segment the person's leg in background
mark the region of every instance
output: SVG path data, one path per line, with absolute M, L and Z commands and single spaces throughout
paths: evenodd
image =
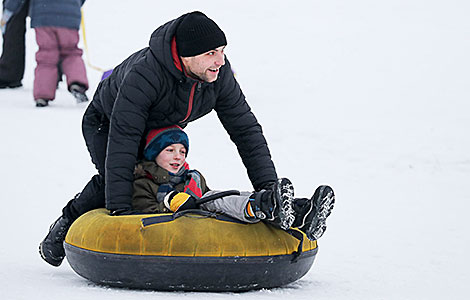
M 73 95 L 79 103 L 89 101 L 85 93 L 89 86 L 87 77 L 85 64 L 82 58 L 83 50 L 78 47 L 79 37 L 78 30 L 66 28 L 59 28 L 57 32 L 59 44 L 61 64 L 62 70 L 66 77 L 68 89 Z
M 14 88 L 21 87 L 25 69 L 25 44 L 26 22 L 26 18 L 28 14 L 29 5 L 29 1 L 27 1 L 18 13 L 11 17 L 7 24 L 5 32 L 3 36 L 3 46 L 2 54 L 0 58 L 0 88 Z
M 58 66 L 60 55 L 60 46 L 58 40 L 57 27 L 40 27 L 35 28 L 36 36 L 36 40 L 39 48 L 36 53 L 36 59 L 37 65 L 35 71 L 33 94 L 36 106 L 40 107 L 47 106 L 49 101 L 54 100 L 57 86 L 58 74 Z

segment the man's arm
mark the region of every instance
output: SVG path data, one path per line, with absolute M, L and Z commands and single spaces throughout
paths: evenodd
M 277 176 L 274 165 L 261 126 L 252 112 L 239 86 L 234 77 L 227 59 L 226 64 L 223 68 L 224 72 L 221 77 L 219 96 L 215 109 L 220 120 L 232 140 L 236 145 L 239 153 L 246 168 L 251 181 L 256 191 L 265 188 L 277 180 Z

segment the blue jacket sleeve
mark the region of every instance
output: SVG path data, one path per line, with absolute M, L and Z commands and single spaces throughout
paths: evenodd
M 14 15 L 19 12 L 21 8 L 25 5 L 26 1 L 27 0 L 6 0 L 4 3 L 3 9 L 6 10 L 8 10 L 14 14 L 12 15 Z

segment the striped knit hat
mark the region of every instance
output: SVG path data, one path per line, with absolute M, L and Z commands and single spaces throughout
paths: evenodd
M 189 150 L 189 139 L 186 133 L 182 129 L 182 128 L 176 125 L 158 129 L 154 129 L 150 130 L 146 138 L 146 145 L 144 149 L 144 156 L 146 160 L 153 161 L 158 155 L 158 154 L 168 146 L 172 144 L 182 144 L 186 149 L 186 157 Z

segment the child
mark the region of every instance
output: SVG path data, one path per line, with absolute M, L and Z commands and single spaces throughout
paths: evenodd
M 78 102 L 84 102 L 89 100 L 84 92 L 88 89 L 88 83 L 85 66 L 82 57 L 82 50 L 78 48 L 79 35 L 78 31 L 80 26 L 81 18 L 81 7 L 85 0 L 30 0 L 30 7 L 31 27 L 35 29 L 36 35 L 36 40 L 39 48 L 36 54 L 37 66 L 35 70 L 35 75 L 33 91 L 33 95 L 37 107 L 43 107 L 48 106 L 49 102 L 54 100 L 58 81 L 58 65 L 60 61 L 62 72 L 66 75 L 68 88 Z M 14 14 L 18 13 L 22 6 L 23 0 L 5 0 L 5 9 Z
M 309 239 L 316 240 L 321 236 L 326 228 L 326 219 L 329 215 L 334 205 L 334 194 L 331 188 L 327 186 L 320 186 L 311 199 L 293 199 L 293 187 L 290 181 L 285 178 L 279 179 L 273 190 L 262 190 L 258 192 L 241 192 L 240 195 L 225 196 L 202 204 L 198 207 L 197 200 L 203 197 L 218 193 L 209 189 L 202 174 L 196 170 L 190 170 L 186 160 L 189 147 L 189 140 L 185 132 L 177 125 L 164 128 L 151 130 L 147 136 L 144 151 L 145 159 L 136 165 L 135 174 L 133 204 L 134 210 L 143 213 L 177 212 L 182 210 L 199 208 L 208 211 L 225 214 L 242 221 L 250 223 L 255 223 L 263 220 L 279 228 L 286 230 L 292 226 L 297 227 L 305 233 Z

